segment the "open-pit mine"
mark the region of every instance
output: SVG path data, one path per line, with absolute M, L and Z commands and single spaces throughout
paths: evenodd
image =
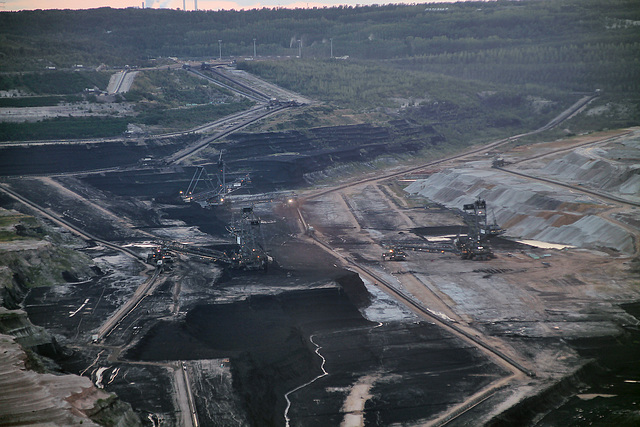
M 270 95 L 246 117 L 211 127 L 207 133 L 85 142 L 14 144 L 0 147 L 0 224 L 19 237 L 0 244 L 11 289 L 5 290 L 0 322 L 0 424 L 111 422 L 115 425 L 196 426 L 523 425 L 578 425 L 614 415 L 622 420 L 639 420 L 639 343 L 640 129 L 630 128 L 526 145 L 511 137 L 428 163 L 415 160 L 344 177 L 336 164 L 366 161 L 385 155 L 416 152 L 440 141 L 434 129 L 397 121 L 383 128 L 365 124 L 267 133 L 243 133 L 244 122 L 312 101 L 301 99 L 276 104 Z M 32 361 L 15 343 L 44 355 L 55 375 L 24 370 Z M 26 287 L 32 269 L 59 271 L 54 286 Z M 421 144 L 388 146 L 386 141 L 408 133 L 423 135 Z

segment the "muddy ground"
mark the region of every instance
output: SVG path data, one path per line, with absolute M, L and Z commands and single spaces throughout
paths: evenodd
M 335 266 L 332 258 L 313 246 L 291 237 L 292 212 L 278 206 L 273 210 L 282 216 L 265 226 L 265 242 L 278 262 L 266 272 L 240 272 L 225 270 L 216 265 L 184 257 L 163 275 L 162 283 L 99 345 L 90 345 L 92 332 L 126 299 L 144 278 L 142 265 L 128 257 L 93 245 L 85 249 L 102 269 L 103 275 L 87 282 L 35 289 L 25 303 L 34 323 L 47 327 L 68 350 L 68 357 L 58 362 L 67 370 L 89 376 L 133 405 L 142 418 L 162 419 L 171 424 L 178 422 L 169 393 L 176 362 L 185 360 L 188 367 L 204 363 L 208 370 L 193 370 L 194 382 L 208 387 L 215 380 L 210 371 L 222 365 L 220 384 L 234 392 L 235 419 L 247 421 L 254 425 L 284 425 L 285 393 L 321 374 L 321 356 L 326 359 L 325 370 L 330 374 L 291 395 L 291 425 L 338 425 L 344 415 L 342 407 L 350 386 L 363 377 L 376 376 L 366 417 L 375 425 L 427 418 L 505 373 L 473 348 L 397 307 L 393 301 L 373 302 L 358 276 Z M 168 235 L 174 228 L 174 238 L 188 238 L 189 227 L 197 226 L 213 236 L 212 240 L 221 239 L 228 212 L 167 205 L 165 218 L 181 222 L 181 226 L 163 228 Z M 228 419 L 211 410 L 211 392 L 196 388 L 199 418 L 203 425 L 227 425 Z M 77 204 L 73 210 L 88 223 L 95 210 L 85 204 Z M 95 221 L 92 232 L 114 237 L 107 221 Z M 376 307 L 385 315 L 377 322 Z M 62 207 L 65 199 L 60 197 L 54 207 Z M 158 224 L 149 224 L 148 230 L 159 230 Z M 256 208 L 259 213 L 269 214 L 270 209 Z M 45 193 L 31 188 L 31 196 Z M 129 232 L 135 241 L 136 229 Z
M 339 425 L 344 421 L 369 425 L 420 425 L 492 384 L 507 381 L 481 405 L 454 422 L 460 425 L 481 422 L 528 424 L 561 402 L 568 402 L 545 417 L 540 425 L 551 425 L 558 420 L 598 421 L 603 396 L 588 401 L 570 397 L 579 389 L 605 395 L 610 372 L 620 372 L 631 381 L 640 380 L 626 360 L 604 357 L 612 336 L 637 333 L 632 327 L 625 331 L 620 324 L 634 325 L 635 306 L 622 309 L 618 303 L 638 297 L 622 279 L 608 284 L 609 277 L 620 278 L 619 262 L 597 253 L 573 251 L 550 252 L 503 240 L 494 242 L 497 258 L 486 263 L 464 262 L 452 254 L 411 254 L 405 262 L 380 262 L 381 243 L 450 235 L 465 227 L 461 217 L 441 207 L 407 206 L 394 196 L 390 185 L 380 182 L 307 201 L 300 209 L 324 241 L 406 290 L 435 309 L 486 334 L 496 346 L 536 372 L 539 379 L 511 383 L 506 368 L 477 347 L 416 314 L 339 264 L 335 257 L 300 234 L 296 211 L 279 201 L 253 206 L 263 223 L 260 239 L 276 262 L 265 272 L 241 272 L 184 254 L 164 271 L 149 295 L 100 343 L 92 343 L 92 336 L 109 314 L 119 307 L 150 274 L 149 268 L 132 258 L 91 242 L 82 250 L 93 258 L 100 272 L 91 280 L 32 290 L 24 304 L 32 321 L 49 329 L 65 348 L 65 357 L 57 361 L 65 371 L 90 376 L 95 383 L 130 403 L 143 421 L 151 425 L 181 425 L 184 416 L 175 398 L 176 377 L 184 369 L 190 378 L 200 425 L 289 425 L 312 426 Z M 179 203 L 174 191 L 189 183 L 190 168 L 142 168 L 48 179 L 7 179 L 12 188 L 102 238 L 119 242 L 145 256 L 155 241 L 164 239 L 213 247 L 232 244 L 225 228 L 244 205 L 207 209 Z M 623 378 L 612 384 L 622 416 L 627 421 L 637 394 Z M 299 185 L 303 174 L 299 169 L 281 174 L 253 191 Z M 573 379 L 539 401 L 524 399 L 565 377 Z M 592 267 L 579 274 L 565 274 L 566 268 L 587 261 Z M 114 159 L 99 159 L 102 165 L 118 164 L 123 146 L 114 146 Z M 49 171 L 37 162 L 23 165 L 20 173 Z M 628 356 L 637 349 L 623 337 L 615 340 Z M 599 361 L 595 369 L 586 363 L 593 356 Z M 2 198 L 3 206 L 18 207 L 16 203 Z M 309 171 L 327 165 L 319 161 Z M 513 409 L 495 418 L 512 404 Z
M 189 366 L 209 360 L 228 360 L 228 370 L 236 400 L 237 418 L 255 425 L 283 425 L 285 405 L 284 394 L 320 374 L 321 354 L 326 360 L 325 369 L 330 374 L 291 395 L 292 406 L 289 415 L 292 425 L 339 425 L 343 415 L 341 408 L 351 385 L 366 375 L 377 376 L 371 394 L 377 398 L 371 401 L 366 413 L 374 425 L 428 418 L 504 373 L 477 351 L 435 327 L 399 310 L 394 319 L 383 324 L 364 318 L 361 312 L 371 307 L 369 294 L 355 274 L 334 267 L 331 259 L 314 248 L 295 241 L 283 240 L 274 253 L 280 263 L 265 273 L 223 271 L 217 266 L 182 258 L 166 276 L 160 286 L 135 309 L 101 345 L 90 345 L 91 335 L 103 319 L 129 296 L 142 279 L 140 265 L 125 256 L 90 247 L 86 249 L 104 269 L 104 275 L 89 282 L 37 289 L 29 295 L 25 305 L 34 322 L 52 331 L 73 353 L 59 363 L 69 371 L 88 375 L 132 404 L 144 419 L 150 414 L 171 423 L 177 422 L 174 405 L 168 394 L 175 362 L 185 360 Z M 210 392 L 196 388 L 199 404 L 198 414 L 203 425 L 226 425 L 209 408 Z M 210 384 L 209 371 L 193 371 L 196 384 Z M 171 313 L 177 298 L 180 305 L 178 313 Z M 279 240 L 278 233 L 266 233 L 273 241 Z M 187 224 L 193 224 L 193 215 L 186 215 Z M 314 343 L 321 347 L 317 355 Z M 85 307 L 74 313 L 86 301 Z M 387 300 L 384 305 L 395 305 Z

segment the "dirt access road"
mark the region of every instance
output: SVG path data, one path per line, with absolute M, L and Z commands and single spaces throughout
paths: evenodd
M 485 262 L 462 261 L 453 255 L 410 253 L 407 262 L 379 262 L 384 242 L 422 239 L 411 231 L 420 227 L 462 224 L 461 220 L 451 212 L 416 207 L 416 202 L 394 192 L 399 186 L 395 179 L 403 174 L 402 170 L 379 178 L 374 177 L 303 195 L 299 210 L 303 228 L 313 227 L 313 241 L 342 262 L 345 267 L 357 271 L 365 281 L 376 283 L 381 289 L 402 301 L 424 318 L 438 323 L 484 351 L 513 374 L 494 383 L 429 422 L 439 426 L 481 406 L 486 421 L 498 412 L 496 408 L 512 405 L 578 369 L 584 363 L 563 340 L 619 333 L 615 318 L 626 316 L 617 304 L 640 299 L 640 295 L 625 272 L 629 259 L 578 249 L 563 251 L 510 247 L 494 249 L 498 258 Z M 451 160 L 440 167 L 454 167 L 460 161 L 477 161 L 483 159 L 483 150 L 475 150 L 471 154 Z M 568 146 L 565 140 L 545 145 L 552 154 L 585 145 L 584 141 Z M 588 145 L 608 143 L 611 135 L 590 138 Z M 637 243 L 640 231 L 627 225 Z M 497 403 L 505 389 L 512 395 Z M 535 379 L 525 376 L 524 372 L 536 375 Z

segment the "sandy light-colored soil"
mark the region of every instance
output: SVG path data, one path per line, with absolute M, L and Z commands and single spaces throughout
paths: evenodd
M 395 182 L 370 180 L 325 194 L 301 207 L 302 216 L 315 230 L 315 238 L 332 248 L 332 253 L 348 264 L 363 266 L 388 285 L 401 290 L 448 322 L 457 322 L 460 327 L 536 374 L 535 381 L 520 374 L 505 381 L 515 398 L 507 406 L 533 393 L 537 393 L 555 381 L 574 372 L 584 363 L 564 341 L 578 338 L 611 336 L 621 332 L 621 325 L 638 323 L 621 308 L 620 304 L 640 300 L 640 293 L 629 271 L 630 262 L 637 249 L 640 233 L 635 223 L 615 221 L 631 244 L 626 252 L 608 249 L 606 243 L 599 246 L 588 239 L 582 239 L 585 245 L 563 250 L 503 245 L 493 248 L 496 258 L 485 262 L 462 260 L 452 254 L 409 252 L 407 260 L 400 262 L 384 262 L 379 260 L 386 243 L 421 239 L 411 231 L 419 226 L 455 223 L 453 213 L 414 207 L 417 200 L 400 200 L 389 191 L 380 191 Z M 542 144 L 538 147 L 519 148 L 505 156 L 515 160 L 538 156 L 526 164 L 528 174 L 533 174 L 547 163 L 541 159 L 547 155 L 562 156 L 587 144 L 593 149 L 597 146 L 600 157 L 611 147 L 610 135 L 599 135 L 574 141 Z M 603 200 L 591 196 L 591 201 L 559 204 L 554 213 L 562 215 L 563 205 L 576 220 L 593 214 L 607 220 L 612 213 L 634 216 L 634 205 Z M 493 174 L 487 161 L 485 166 L 475 166 L 476 182 L 469 178 L 468 185 L 479 191 L 491 189 L 482 167 Z M 431 188 L 429 194 L 437 194 L 439 203 L 462 200 L 461 193 L 451 194 Z M 545 197 L 563 197 L 567 188 L 544 185 Z M 540 213 L 534 210 L 516 212 L 521 222 Z M 485 421 L 502 410 L 507 402 L 485 411 Z M 366 399 L 366 393 L 353 388 L 361 401 Z M 577 229 L 576 233 L 594 234 L 598 231 Z M 590 209 L 577 209 L 579 203 L 589 203 Z M 619 150 L 624 143 L 616 139 L 614 149 Z M 476 196 L 469 193 L 467 203 L 473 202 Z M 626 138 L 635 138 L 635 134 L 627 133 Z M 445 413 L 435 424 L 447 418 Z M 454 413 L 459 408 L 453 408 L 447 413 Z M 633 162 L 627 162 L 627 166 L 633 168 Z M 585 183 L 595 188 L 597 183 Z
M 123 103 L 95 103 L 84 102 L 73 104 L 65 104 L 53 106 L 9 108 L 11 107 L 0 108 L 0 121 L 5 122 L 34 122 L 57 117 L 83 117 L 100 116 L 121 117 L 134 114 L 133 108 L 133 104 Z
M 0 400 L 0 423 L 8 425 L 97 425 L 90 420 L 84 411 L 93 408 L 98 400 L 108 398 L 109 394 L 94 387 L 89 378 L 73 375 L 67 375 L 39 374 L 33 371 L 25 369 L 25 353 L 12 337 L 0 334 Z

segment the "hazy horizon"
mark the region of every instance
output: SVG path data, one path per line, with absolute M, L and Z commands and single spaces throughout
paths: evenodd
M 6 0 L 2 11 L 69 9 L 78 10 L 104 7 L 121 8 L 136 7 L 141 8 L 144 2 L 146 8 L 152 8 L 183 9 L 183 4 L 186 11 L 193 11 L 197 1 L 197 10 L 244 10 L 279 7 L 286 8 L 302 8 L 346 6 L 366 6 L 376 4 L 382 5 L 389 4 L 410 4 L 410 2 L 387 2 L 355 0 L 351 1 L 318 0 L 314 1 L 286 0 L 270 0 L 264 1 L 248 0 L 183 0 L 162 0 L 52 0 Z M 455 3 L 461 0 L 449 0 L 431 1 L 427 0 L 419 3 Z

